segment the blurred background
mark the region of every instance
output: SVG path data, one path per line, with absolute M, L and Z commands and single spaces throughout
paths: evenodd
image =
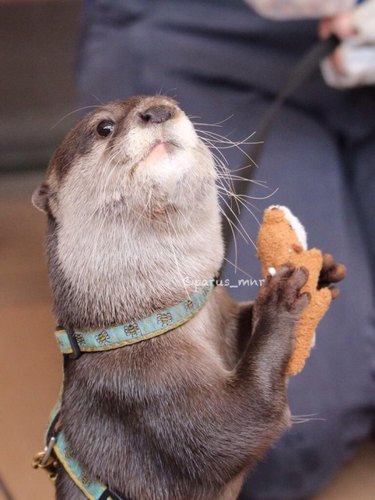
M 41 180 L 50 155 L 77 118 L 71 112 L 76 110 L 74 84 L 74 61 L 82 4 L 77 0 L 0 0 L 0 56 L 1 66 L 0 93 L 0 113 L 2 125 L 0 129 L 0 295 L 1 329 L 0 378 L 1 383 L 0 446 L 0 498 L 21 500 L 53 498 L 53 487 L 45 473 L 31 469 L 32 455 L 43 447 L 43 434 L 48 415 L 57 397 L 61 378 L 61 357 L 56 347 L 53 335 L 54 321 L 43 250 L 44 216 L 33 208 L 30 202 L 31 193 Z M 375 444 L 368 443 L 362 447 L 356 457 L 346 464 L 329 485 L 315 500 L 371 500 L 375 498 Z
M 51 154 L 75 120 L 74 116 L 63 117 L 75 108 L 73 73 L 75 47 L 81 3 L 75 0 L 23 1 L 0 1 L 0 65 L 1 69 L 0 90 L 0 114 L 1 118 L 0 139 L 0 309 L 2 342 L 0 360 L 1 397 L 0 422 L 0 475 L 3 485 L 0 489 L 0 498 L 22 500 L 54 498 L 53 486 L 45 473 L 31 469 L 31 461 L 34 454 L 43 448 L 43 436 L 49 413 L 57 398 L 62 374 L 61 359 L 53 337 L 54 323 L 43 249 L 43 241 L 45 218 L 30 203 L 31 193 L 40 181 Z

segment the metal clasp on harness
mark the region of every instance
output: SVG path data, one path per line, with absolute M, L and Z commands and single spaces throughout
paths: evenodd
M 35 469 L 44 469 L 48 473 L 51 480 L 55 480 L 57 475 L 57 462 L 52 455 L 53 448 L 56 441 L 56 437 L 51 437 L 48 444 L 43 451 L 36 454 L 33 459 L 32 466 Z

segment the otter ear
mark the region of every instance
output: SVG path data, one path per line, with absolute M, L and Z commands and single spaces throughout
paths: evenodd
M 43 183 L 33 192 L 32 197 L 32 202 L 35 207 L 40 210 L 46 213 L 47 213 L 48 209 L 48 202 L 49 192 L 50 194 L 49 186 L 45 183 Z

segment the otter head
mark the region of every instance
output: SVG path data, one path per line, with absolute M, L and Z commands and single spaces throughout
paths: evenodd
M 46 179 L 33 196 L 34 205 L 47 213 L 50 221 L 48 252 L 50 259 L 50 270 L 54 292 L 63 280 L 78 294 L 97 294 L 99 285 L 107 289 L 105 293 L 115 294 L 114 281 L 120 283 L 118 293 L 125 292 L 126 287 L 143 289 L 142 280 L 159 282 L 159 289 L 175 289 L 178 281 L 185 289 L 187 281 L 208 278 L 220 267 L 223 256 L 221 225 L 215 182 L 216 174 L 212 157 L 208 149 L 198 137 L 191 122 L 174 100 L 166 97 L 136 97 L 123 101 L 112 102 L 95 110 L 76 125 L 56 151 L 48 167 Z
M 207 149 L 198 138 L 190 121 L 173 100 L 165 97 L 136 97 L 124 101 L 112 102 L 90 114 L 74 127 L 57 150 L 50 163 L 46 180 L 33 196 L 34 205 L 51 214 L 58 220 L 74 214 L 81 214 L 87 217 L 110 217 L 120 213 L 132 224 L 136 210 L 144 211 L 145 219 L 178 210 L 199 212 L 202 206 L 197 206 L 214 193 L 213 185 L 216 177 L 211 156 Z

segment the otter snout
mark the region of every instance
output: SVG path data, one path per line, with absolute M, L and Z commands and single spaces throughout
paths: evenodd
M 169 105 L 155 105 L 148 108 L 144 111 L 139 112 L 139 116 L 142 122 L 146 124 L 158 124 L 166 122 L 175 116 L 176 112 L 176 107 Z

